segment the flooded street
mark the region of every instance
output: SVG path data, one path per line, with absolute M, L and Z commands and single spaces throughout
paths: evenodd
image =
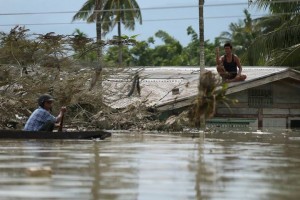
M 216 138 L 190 137 L 177 135 L 139 134 L 113 134 L 113 136 L 102 141 L 67 140 L 61 141 L 34 141 L 0 140 L 0 200 L 23 199 L 89 199 L 93 200 L 100 199 L 145 199 L 154 200 L 213 199 L 250 199 L 271 200 L 300 199 L 300 140 L 296 138 L 273 142 L 269 140 L 258 141 L 229 138 L 224 139 Z M 52 175 L 47 176 L 43 175 L 33 176 L 25 172 L 28 168 L 46 166 L 52 168 Z

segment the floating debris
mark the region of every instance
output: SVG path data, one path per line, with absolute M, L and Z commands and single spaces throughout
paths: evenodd
M 43 177 L 47 176 L 47 177 L 52 175 L 52 171 L 51 167 L 45 166 L 43 167 L 30 167 L 26 169 L 26 174 L 30 176 L 37 177 Z

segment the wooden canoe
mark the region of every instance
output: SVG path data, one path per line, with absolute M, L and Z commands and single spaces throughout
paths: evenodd
M 92 131 L 72 132 L 44 132 L 32 131 L 12 130 L 0 130 L 0 140 L 3 139 L 99 139 L 103 140 L 104 139 L 111 136 L 111 133 L 106 131 Z

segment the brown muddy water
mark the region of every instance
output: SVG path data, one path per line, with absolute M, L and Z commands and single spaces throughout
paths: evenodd
M 194 137 L 198 134 L 192 135 L 122 133 L 124 134 L 113 133 L 112 137 L 101 141 L 78 141 L 74 140 L 38 141 L 33 140 L 27 141 L 0 140 L 0 200 L 31 199 L 71 199 L 90 200 L 106 199 L 110 200 L 139 199 L 159 200 L 212 199 L 246 199 L 273 200 L 300 199 L 300 137 L 284 137 L 261 133 L 241 138 L 242 133 L 232 133 L 223 137 L 219 135 Z M 32 167 L 51 167 L 52 175 L 37 175 L 35 176 L 25 172 Z

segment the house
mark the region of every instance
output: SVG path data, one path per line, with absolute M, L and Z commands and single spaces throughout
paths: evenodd
M 207 126 L 228 127 L 249 127 L 254 129 L 289 128 L 300 128 L 300 72 L 286 67 L 243 67 L 243 73 L 247 75 L 246 81 L 240 82 L 229 83 L 226 95 L 229 99 L 234 99 L 238 100 L 238 104 L 230 105 L 230 109 L 224 104 L 218 104 L 215 116 L 207 122 Z M 193 67 L 148 67 L 144 68 L 134 68 L 130 74 L 139 74 L 140 80 L 141 94 L 127 97 L 125 92 L 117 89 L 120 95 L 109 104 L 113 107 L 119 108 L 140 102 L 144 102 L 147 106 L 155 109 L 166 115 L 179 112 L 190 106 L 194 100 L 198 92 L 197 88 L 199 80 L 199 68 Z M 127 81 L 127 87 L 123 84 L 122 88 L 128 91 L 132 84 L 129 78 Z M 119 79 L 114 77 L 106 81 L 124 82 L 124 79 Z M 216 69 L 212 67 L 205 68 L 216 73 Z M 113 88 L 118 88 L 116 83 Z
M 211 120 L 211 123 L 226 122 L 232 125 L 244 124 L 244 126 L 248 126 L 257 129 L 280 129 L 285 128 L 289 129 L 300 128 L 300 72 L 287 68 L 248 68 L 243 71 L 248 75 L 248 80 L 244 82 L 239 82 L 230 84 L 226 94 L 228 98 L 236 99 L 240 102 L 235 105 L 232 105 L 230 110 L 224 105 L 219 105 L 214 119 Z

